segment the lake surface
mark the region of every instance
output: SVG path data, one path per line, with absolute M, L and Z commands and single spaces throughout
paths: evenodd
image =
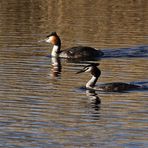
M 0 103 L 0 147 L 5 148 L 47 148 L 51 147 L 56 148 L 65 147 L 70 148 L 75 147 L 120 148 L 124 147 L 133 148 L 146 148 L 148 145 L 147 129 L 148 125 L 148 90 L 138 90 L 119 93 L 107 92 L 90 92 L 82 88 L 91 77 L 89 73 L 77 74 L 75 73 L 88 63 L 100 63 L 100 67 L 102 74 L 98 81 L 102 83 L 123 81 L 121 82 L 130 82 L 148 87 L 148 4 L 147 0 L 130 0 L 115 2 L 107 0 L 96 0 L 92 1 L 88 0 L 71 1 L 53 0 L 48 1 L 42 0 L 31 1 L 9 0 L 1 0 L 0 5 Z M 105 52 L 105 56 L 95 61 L 74 61 L 63 59 L 55 59 L 50 57 L 52 46 L 46 43 L 37 42 L 53 31 L 56 31 L 60 36 L 62 40 L 62 49 L 76 45 L 85 45 L 100 49 Z

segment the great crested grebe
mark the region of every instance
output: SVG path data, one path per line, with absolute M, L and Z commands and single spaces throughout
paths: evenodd
M 86 72 L 90 72 L 92 76 L 92 78 L 87 82 L 86 87 L 87 89 L 91 89 L 105 91 L 112 91 L 119 92 L 124 91 L 137 89 L 142 87 L 138 85 L 131 84 L 120 82 L 109 83 L 103 84 L 98 85 L 100 86 L 95 87 L 95 85 L 97 81 L 101 74 L 101 72 L 99 68 L 96 67 L 100 64 L 98 63 L 93 63 L 95 64 L 91 64 L 86 66 L 81 70 L 77 72 L 77 74 L 79 73 Z
M 43 41 L 45 41 L 52 44 L 53 46 L 52 53 L 51 51 L 51 56 L 56 57 L 71 58 L 75 59 L 78 58 L 92 58 L 99 57 L 103 55 L 103 52 L 99 50 L 97 50 L 91 47 L 83 46 L 79 46 L 66 49 L 62 51 L 60 50 L 61 48 L 61 42 L 60 38 L 57 34 L 56 32 L 52 32 L 51 34 L 47 36 L 47 38 Z

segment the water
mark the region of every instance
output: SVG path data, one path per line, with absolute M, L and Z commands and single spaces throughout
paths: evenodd
M 138 1 L 118 2 L 114 3 L 110 1 L 86 1 L 81 0 L 76 2 L 66 1 L 39 1 L 17 1 L 1 0 L 0 5 L 0 81 L 0 147 L 4 148 L 15 147 L 37 148 L 46 147 L 103 147 L 115 147 L 146 148 L 148 144 L 147 133 L 147 106 L 148 91 L 141 91 L 137 90 L 128 92 L 120 93 L 91 92 L 81 89 L 86 83 L 91 76 L 87 73 L 76 75 L 75 73 L 84 66 L 87 62 L 69 61 L 63 59 L 57 60 L 49 57 L 50 50 L 51 46 L 45 43 L 37 42 L 42 39 L 52 31 L 57 31 L 62 40 L 62 48 L 83 44 L 101 49 L 105 52 L 105 56 L 99 60 L 94 62 L 99 62 L 102 73 L 98 83 L 117 82 L 117 81 L 128 82 L 145 85 L 148 84 L 147 60 L 148 54 L 147 25 L 148 17 L 147 1 Z M 58 61 L 59 65 L 53 65 Z

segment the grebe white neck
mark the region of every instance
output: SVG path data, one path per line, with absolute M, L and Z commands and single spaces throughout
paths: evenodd
M 87 88 L 94 88 L 95 85 L 97 81 L 98 77 L 92 76 L 92 78 L 87 82 L 86 87 Z
M 59 56 L 60 51 L 60 47 L 58 45 L 54 45 L 51 53 L 51 56 L 55 57 Z

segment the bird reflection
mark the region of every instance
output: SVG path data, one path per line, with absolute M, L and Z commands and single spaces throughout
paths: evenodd
M 52 66 L 50 75 L 53 79 L 54 78 L 60 77 L 61 73 L 61 69 L 62 69 L 60 58 L 58 58 L 52 57 L 51 60 L 52 65 L 51 63 Z
M 101 100 L 98 95 L 95 91 L 96 90 L 93 90 L 89 89 L 91 90 L 86 90 L 86 94 L 89 99 L 89 102 L 92 108 L 94 108 L 97 112 L 100 108 Z

